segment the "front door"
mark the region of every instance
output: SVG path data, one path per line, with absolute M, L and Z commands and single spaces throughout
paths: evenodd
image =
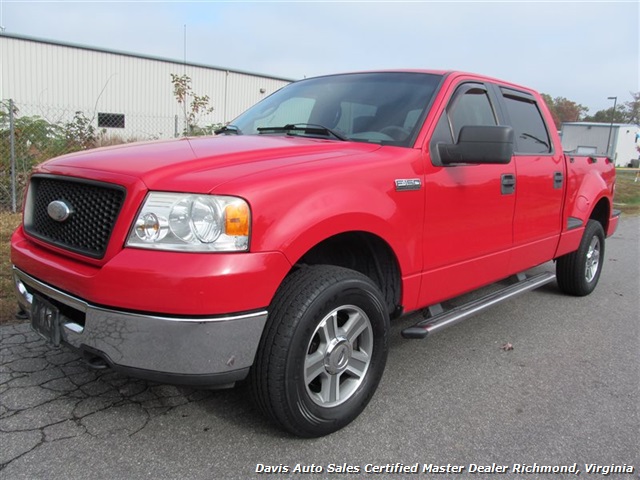
M 507 275 L 510 252 L 513 242 L 512 228 L 515 203 L 515 166 L 513 161 L 505 165 L 494 164 L 441 166 L 437 146 L 439 142 L 451 144 L 456 142 L 461 128 L 465 125 L 499 125 L 497 111 L 484 84 L 475 82 L 458 85 L 440 116 L 429 146 L 425 179 L 424 262 L 420 299 L 420 305 L 429 305 L 476 288 L 500 279 Z

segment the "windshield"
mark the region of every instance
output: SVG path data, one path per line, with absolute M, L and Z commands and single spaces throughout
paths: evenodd
M 243 134 L 282 135 L 297 135 L 367 142 L 408 147 L 412 145 L 425 117 L 426 110 L 441 79 L 440 75 L 406 72 L 386 72 L 382 73 L 363 73 L 328 76 L 299 81 L 284 87 L 251 108 L 230 123 Z M 311 125 L 315 128 L 304 128 Z

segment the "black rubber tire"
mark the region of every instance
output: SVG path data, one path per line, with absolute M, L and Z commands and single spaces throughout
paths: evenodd
M 584 231 L 582 239 L 578 249 L 557 259 L 556 268 L 557 283 L 561 291 L 567 294 L 577 296 L 585 296 L 591 293 L 595 288 L 598 282 L 603 266 L 605 249 L 605 237 L 602 225 L 597 221 L 593 220 L 589 220 Z M 597 267 L 594 274 L 587 274 L 587 265 L 592 259 L 589 255 L 591 247 L 593 242 L 597 243 L 598 257 Z
M 364 409 L 375 392 L 385 367 L 388 347 L 389 317 L 383 297 L 377 286 L 367 277 L 355 271 L 340 267 L 320 265 L 302 267 L 286 278 L 277 293 L 269 309 L 269 315 L 249 378 L 249 384 L 254 401 L 263 414 L 288 432 L 301 437 L 319 437 L 339 430 L 355 419 Z M 338 405 L 325 407 L 312 399 L 305 377 L 305 362 L 308 358 L 310 343 L 322 321 L 334 310 L 343 306 L 354 306 L 364 312 L 371 327 L 369 337 L 372 348 L 368 366 L 358 385 L 346 399 Z

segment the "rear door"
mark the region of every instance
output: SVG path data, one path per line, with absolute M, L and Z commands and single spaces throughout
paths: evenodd
M 515 210 L 513 224 L 513 240 L 514 250 L 510 266 L 510 273 L 515 273 L 552 259 L 556 249 L 561 229 L 562 211 L 566 176 L 563 151 L 555 151 L 550 133 L 541 113 L 541 109 L 533 95 L 508 88 L 495 87 L 497 95 L 499 95 L 507 124 L 513 127 L 515 135 L 515 148 L 513 160 L 517 178 L 515 190 Z

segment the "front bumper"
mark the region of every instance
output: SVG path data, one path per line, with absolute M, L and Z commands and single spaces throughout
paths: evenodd
M 37 279 L 14 267 L 14 282 L 19 305 L 30 314 L 34 294 L 44 298 L 58 308 L 61 338 L 63 342 L 80 351 L 88 358 L 100 358 L 113 368 L 134 376 L 162 382 L 206 386 L 219 386 L 231 384 L 246 377 L 253 362 L 268 314 L 264 310 L 251 313 L 210 317 L 195 316 L 190 318 L 162 316 L 109 309 L 94 305 L 59 290 Z

